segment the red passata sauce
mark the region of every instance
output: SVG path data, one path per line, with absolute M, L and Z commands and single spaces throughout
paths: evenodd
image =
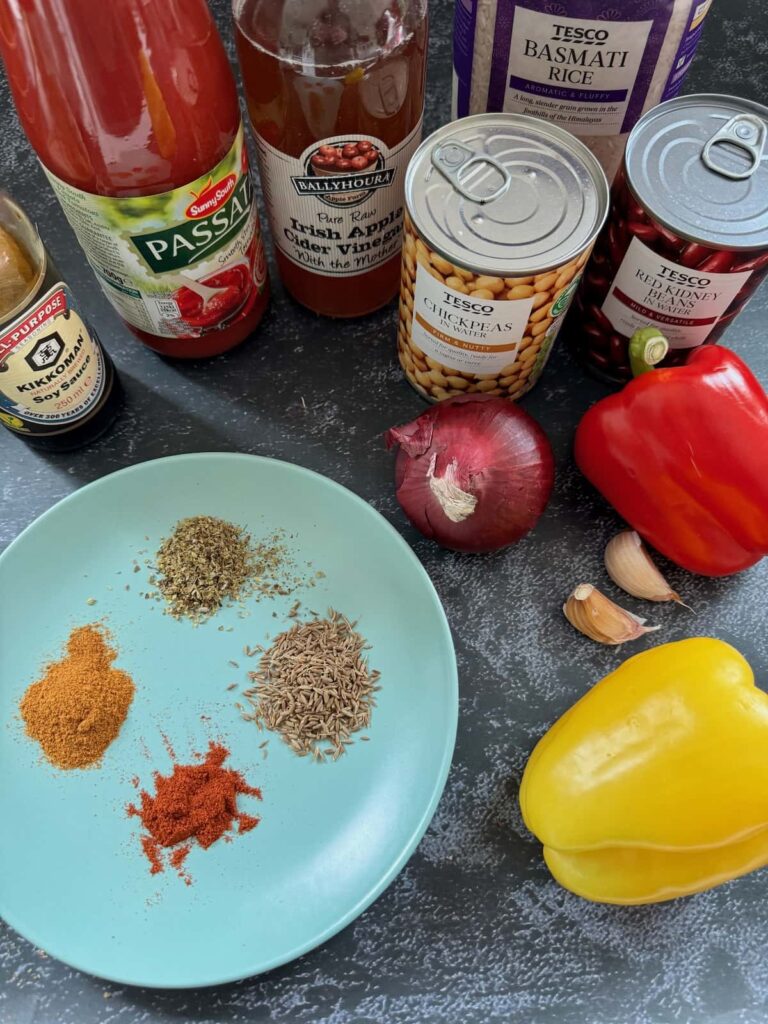
M 268 302 L 267 271 L 249 172 L 236 91 L 230 67 L 205 0 L 2 0 L 0 7 L 0 46 L 20 120 L 108 299 L 139 339 L 164 356 L 197 358 L 221 353 L 244 340 L 256 327 Z

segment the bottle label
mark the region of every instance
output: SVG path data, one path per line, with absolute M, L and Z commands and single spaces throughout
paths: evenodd
M 421 121 L 397 147 L 391 149 L 375 136 L 352 133 L 333 136 L 312 144 L 297 158 L 283 153 L 257 135 L 260 173 L 274 244 L 287 259 L 306 270 L 325 276 L 345 277 L 363 274 L 399 254 L 401 248 L 404 181 L 407 165 L 421 138 Z
M 578 135 L 611 135 L 627 131 L 640 116 L 670 20 L 674 0 L 633 0 L 611 5 L 602 0 L 589 0 L 578 7 L 583 17 L 564 17 L 564 7 L 541 0 L 524 0 L 523 4 L 504 0 L 499 4 L 494 39 L 488 108 L 539 116 Z M 505 53 L 497 51 L 508 40 Z
M 91 335 L 79 313 L 71 292 L 64 283 L 58 282 L 16 319 L 0 328 L 0 420 L 14 431 L 39 433 L 41 428 L 63 427 L 85 416 L 98 404 L 104 393 L 106 378 L 105 362 L 100 346 Z
M 712 273 L 679 265 L 657 254 L 638 238 L 633 237 L 603 304 L 602 311 L 618 333 L 631 337 L 635 330 L 650 324 L 660 327 L 672 348 L 688 348 L 702 344 L 750 277 L 750 272 Z
M 248 314 L 265 286 L 267 270 L 241 125 L 230 151 L 210 172 L 179 188 L 160 194 L 130 198 L 114 198 L 86 193 L 67 184 L 43 168 L 108 299 L 123 319 L 134 327 L 160 337 L 196 338 L 230 325 Z

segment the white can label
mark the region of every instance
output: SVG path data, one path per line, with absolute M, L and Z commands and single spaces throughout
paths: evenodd
M 514 362 L 532 310 L 533 299 L 476 299 L 453 289 L 435 279 L 419 264 L 417 269 L 411 337 L 421 350 L 442 365 L 473 374 L 496 374 Z
M 306 270 L 325 276 L 344 277 L 360 275 L 384 263 L 399 253 L 402 235 L 404 180 L 407 165 L 421 138 L 421 120 L 411 133 L 393 150 L 374 136 L 355 133 L 330 137 L 312 144 L 297 158 L 280 151 L 257 135 L 260 175 L 274 244 L 287 259 Z
M 733 301 L 750 276 L 750 272 L 730 273 L 709 273 L 679 265 L 657 254 L 635 236 L 629 246 L 602 307 L 603 312 L 618 333 L 629 337 L 638 329 L 651 324 L 660 327 L 672 348 L 688 348 L 702 344 Z
M 515 6 L 503 111 L 537 116 L 577 134 L 610 135 L 621 133 L 654 20 L 632 21 L 616 21 L 566 17 Z

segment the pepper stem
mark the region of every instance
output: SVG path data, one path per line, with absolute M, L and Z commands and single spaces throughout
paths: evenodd
M 635 331 L 629 343 L 629 357 L 630 365 L 634 378 L 653 369 L 667 354 L 669 350 L 669 342 L 655 327 L 649 326 Z

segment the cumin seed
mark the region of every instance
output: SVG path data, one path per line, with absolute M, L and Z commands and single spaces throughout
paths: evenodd
M 258 726 L 279 732 L 285 743 L 300 756 L 311 754 L 314 760 L 338 759 L 352 743 L 349 734 L 370 726 L 374 684 L 380 675 L 369 670 L 365 651 L 370 647 L 355 628 L 356 623 L 334 609 L 329 609 L 325 619 L 310 611 L 314 617 L 305 622 L 298 621 L 276 637 L 270 647 L 262 652 L 257 671 L 248 674 L 254 685 L 244 693 L 254 709 L 253 717 Z

